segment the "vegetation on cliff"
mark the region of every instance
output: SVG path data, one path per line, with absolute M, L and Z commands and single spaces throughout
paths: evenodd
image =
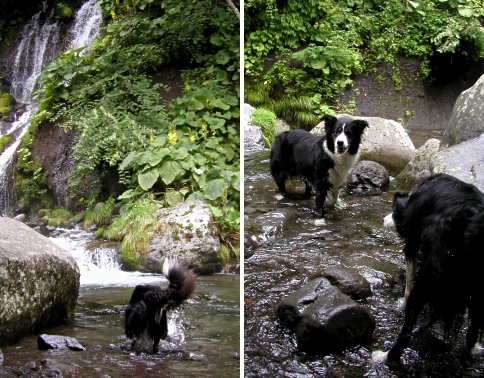
M 335 99 L 342 89 L 351 84 L 351 77 L 356 74 L 374 72 L 378 64 L 385 63 L 393 69 L 392 79 L 397 90 L 401 82 L 398 65 L 398 56 L 416 56 L 422 60 L 421 77 L 431 79 L 434 70 L 439 68 L 433 63 L 438 55 L 451 61 L 453 55 L 460 55 L 470 60 L 478 60 L 484 56 L 484 8 L 481 1 L 473 0 L 403 0 L 327 0 L 321 1 L 267 0 L 246 0 L 245 5 L 245 101 L 256 107 L 263 107 L 274 110 L 277 115 L 300 125 L 314 125 L 320 115 L 334 111 L 336 104 Z

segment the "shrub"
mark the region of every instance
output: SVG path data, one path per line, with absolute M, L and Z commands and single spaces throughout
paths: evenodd
M 262 108 L 258 108 L 253 111 L 252 116 L 252 124 L 260 126 L 263 133 L 263 137 L 265 141 L 267 146 L 270 148 L 274 140 L 276 132 L 276 125 L 277 117 L 275 113 L 269 110 Z

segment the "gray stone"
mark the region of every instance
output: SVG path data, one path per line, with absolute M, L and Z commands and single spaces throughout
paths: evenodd
M 357 272 L 341 266 L 333 266 L 325 269 L 321 272 L 321 276 L 329 280 L 331 284 L 337 287 L 342 292 L 355 300 L 363 299 L 372 295 L 371 286 L 367 279 L 365 278 Z
M 375 321 L 367 309 L 354 301 L 335 287 L 325 278 L 317 278 L 283 300 L 278 306 L 277 313 L 283 324 L 294 330 L 299 349 L 308 353 L 321 354 L 337 353 L 348 347 L 353 347 L 371 340 L 375 325 Z
M 380 193 L 385 189 L 389 182 L 389 175 L 386 169 L 381 164 L 371 161 L 363 160 L 358 162 L 354 169 L 349 173 L 347 184 L 348 189 L 354 194 L 373 194 Z
M 150 251 L 141 269 L 150 272 L 160 272 L 165 258 L 173 259 L 194 269 L 199 273 L 212 273 L 220 270 L 221 266 L 217 255 L 221 248 L 220 241 L 213 222 L 213 216 L 207 204 L 200 200 L 185 201 L 171 208 L 165 208 L 158 210 L 154 217 L 160 221 L 159 230 L 150 244 Z
M 16 216 L 13 219 L 23 223 L 25 223 L 25 222 L 27 218 L 25 214 L 20 214 Z
M 432 174 L 445 173 L 458 178 L 465 182 L 475 185 L 478 189 L 484 192 L 484 133 L 480 137 L 464 142 L 444 150 L 438 152 L 431 157 L 430 169 Z
M 31 229 L 23 223 L 7 218 L 0 218 L 0 346 L 11 345 L 21 338 L 36 332 L 43 328 L 59 323 L 72 314 L 75 308 L 79 289 L 79 269 L 72 255 L 56 245 L 52 241 Z
M 396 180 L 400 182 L 409 186 L 412 186 L 419 180 L 430 175 L 430 162 L 433 155 L 438 151 L 440 143 L 438 139 L 434 138 L 430 139 L 418 149 L 416 154 L 412 160 L 408 163 L 405 169 L 396 176 Z
M 17 202 L 14 209 L 15 213 L 20 214 L 26 214 L 29 212 L 30 208 L 28 203 L 22 202 Z
M 252 112 L 256 109 L 250 105 L 245 103 L 244 106 L 244 151 L 258 151 L 266 149 L 266 144 L 263 138 L 262 131 L 260 127 L 251 124 L 252 116 Z
M 276 121 L 276 135 L 282 132 L 290 130 L 290 126 L 283 120 L 278 118 Z
M 39 336 L 37 341 L 38 345 L 38 348 L 42 350 L 55 349 L 69 349 L 75 351 L 82 351 L 87 350 L 74 338 L 65 336 L 51 335 L 43 334 Z
M 362 140 L 362 144 L 360 148 L 360 159 L 373 161 L 382 165 L 388 170 L 391 175 L 397 175 L 409 162 L 414 157 L 416 150 L 411 140 L 402 125 L 394 120 L 390 120 L 377 117 L 356 117 L 345 114 L 340 114 L 336 118 L 346 118 L 352 120 L 359 119 L 367 121 L 369 125 L 365 130 Z M 317 135 L 324 135 L 324 121 L 315 127 L 311 132 Z
M 444 132 L 441 143 L 441 149 L 449 147 L 471 139 L 479 137 L 484 131 L 484 125 L 483 121 L 484 115 L 484 74 L 471 88 L 461 93 L 456 102 L 447 127 Z

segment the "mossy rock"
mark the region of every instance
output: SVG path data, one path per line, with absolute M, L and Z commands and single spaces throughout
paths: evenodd
M 47 209 L 41 209 L 37 212 L 37 216 L 41 218 L 43 218 L 49 215 L 49 210 Z
M 1 106 L 0 104 L 0 114 L 6 114 L 11 112 L 13 110 L 8 106 Z
M 7 93 L 4 93 L 0 98 L 0 108 L 5 107 L 10 107 L 11 104 L 14 100 L 13 96 Z
M 69 226 L 69 220 L 68 220 L 64 218 L 50 218 L 48 224 L 50 225 L 48 226 L 59 227 L 65 227 Z
M 94 236 L 97 240 L 98 239 L 102 238 L 104 233 L 104 228 L 99 228 L 95 231 Z
M 10 135 L 2 135 L 4 136 L 0 136 L 0 153 L 2 153 L 7 145 L 12 141 L 12 136 Z

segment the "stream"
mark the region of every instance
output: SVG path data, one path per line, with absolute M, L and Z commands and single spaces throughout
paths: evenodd
M 141 353 L 136 355 L 128 350 L 130 342 L 124 335 L 123 319 L 124 311 L 135 285 L 141 283 L 156 284 L 166 288 L 168 281 L 160 274 L 150 274 L 123 271 L 117 261 L 117 244 L 95 240 L 90 232 L 79 229 L 58 229 L 55 236 L 49 237 L 53 242 L 67 249 L 75 257 L 81 272 L 81 286 L 74 317 L 63 324 L 24 338 L 14 345 L 3 348 L 4 367 L 24 365 L 32 361 L 38 364 L 45 359 L 52 359 L 76 368 L 75 377 L 230 377 L 239 376 L 240 366 L 239 276 L 227 274 L 197 277 L 195 292 L 187 301 L 168 315 L 169 323 L 168 337 L 160 342 L 160 352 L 151 355 L 152 342 L 143 343 L 140 349 Z M 37 349 L 37 336 L 43 333 L 73 337 L 85 347 L 86 351 L 56 350 L 44 351 Z
M 269 151 L 245 153 L 245 224 L 244 325 L 245 377 L 479 377 L 484 375 L 484 351 L 470 359 L 465 349 L 466 314 L 459 320 L 460 326 L 451 332 L 450 342 L 443 341 L 443 325 L 439 322 L 415 335 L 402 357 L 402 367 L 391 371 L 387 366 L 372 362 L 372 352 L 376 350 L 389 350 L 403 325 L 404 315 L 398 304 L 404 292 L 405 267 L 401 241 L 396 232 L 383 229 L 382 218 L 391 212 L 391 204 L 394 192 L 409 190 L 392 181 L 384 194 L 369 196 L 354 196 L 343 191 L 340 197 L 348 204 L 345 209 L 328 209 L 325 226 L 317 226 L 313 223 L 317 217 L 314 199 L 303 199 L 304 185 L 296 181 L 287 185 L 288 196 L 279 200 L 277 188 L 269 172 Z M 299 351 L 293 333 L 282 325 L 276 315 L 276 309 L 281 300 L 306 284 L 324 267 L 340 265 L 356 270 L 370 282 L 373 295 L 359 302 L 367 307 L 376 320 L 376 327 L 371 343 L 326 356 L 315 356 Z M 412 137 L 417 148 L 431 137 L 441 137 L 430 133 L 418 133 Z M 423 311 L 416 329 L 428 322 L 428 311 Z

